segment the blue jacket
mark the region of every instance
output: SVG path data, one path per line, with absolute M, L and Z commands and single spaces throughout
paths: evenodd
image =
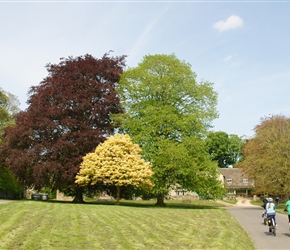
M 267 215 L 274 215 L 276 213 L 275 210 L 275 204 L 272 202 L 268 202 L 266 205 L 266 211 Z

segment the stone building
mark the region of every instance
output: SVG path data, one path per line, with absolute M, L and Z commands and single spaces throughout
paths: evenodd
M 242 169 L 236 168 L 219 168 L 220 174 L 220 179 L 224 184 L 228 195 L 239 196 L 250 196 L 252 191 L 254 187 L 254 183 L 253 181 L 248 179 L 247 175 L 243 173 Z

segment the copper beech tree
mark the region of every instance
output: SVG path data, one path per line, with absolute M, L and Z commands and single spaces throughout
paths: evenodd
M 75 183 L 75 177 L 78 171 L 83 156 L 90 152 L 109 135 L 114 131 L 110 119 L 110 115 L 122 112 L 118 96 L 115 89 L 125 65 L 125 56 L 111 57 L 106 53 L 100 60 L 88 54 L 83 56 L 76 57 L 62 58 L 59 64 L 47 64 L 48 76 L 37 86 L 32 86 L 29 92 L 28 109 L 17 114 L 15 127 L 7 129 L 4 136 L 4 142 L 0 149 L 2 163 L 9 167 L 18 179 L 26 186 L 32 186 L 36 188 L 46 187 L 62 190 L 70 190 L 75 192 L 75 202 L 82 202 L 82 192 Z
M 80 170 L 76 177 L 76 183 L 82 186 L 95 185 L 99 183 L 116 186 L 117 190 L 117 195 L 116 199 L 118 204 L 120 199 L 120 187 L 125 186 L 133 186 L 139 188 L 144 188 L 144 189 L 152 187 L 151 178 L 153 174 L 151 165 L 143 160 L 140 154 L 141 153 L 141 149 L 138 144 L 133 144 L 129 135 L 116 134 L 116 135 L 109 138 L 103 143 L 98 145 L 94 153 L 89 153 L 84 157 L 80 167 Z
M 290 192 L 290 188 L 288 184 L 290 180 L 290 151 L 289 147 L 290 143 L 290 119 L 282 115 L 274 115 L 261 119 L 260 124 L 255 127 L 255 135 L 249 140 L 248 140 L 244 149 L 244 154 L 245 160 L 239 165 L 248 175 L 251 178 L 255 181 L 255 190 L 259 193 L 288 197 Z

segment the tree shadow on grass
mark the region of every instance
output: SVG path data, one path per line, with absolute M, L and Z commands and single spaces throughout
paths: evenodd
M 150 208 L 154 208 L 159 209 L 157 208 L 167 209 L 165 208 L 174 209 L 219 209 L 224 206 L 215 202 L 211 201 L 201 201 L 187 202 L 175 201 L 177 202 L 171 201 L 165 202 L 165 206 L 156 206 L 156 200 L 144 201 L 140 201 L 124 200 L 126 201 L 121 200 L 117 205 L 115 201 L 103 201 L 87 202 L 84 204 L 105 205 L 111 205 L 124 206 L 131 207 Z
M 83 205 L 98 205 L 117 206 L 136 207 L 145 208 L 168 209 L 219 209 L 225 207 L 225 206 L 216 202 L 209 200 L 203 200 L 185 201 L 187 202 L 179 201 L 172 201 L 174 200 L 165 201 L 165 206 L 156 206 L 156 200 L 141 201 L 125 200 L 121 200 L 117 205 L 116 201 L 112 200 L 90 201 L 86 201 L 83 203 L 75 203 L 71 201 L 51 200 L 48 200 L 44 201 L 36 201 L 34 202 L 56 203 L 60 204 Z

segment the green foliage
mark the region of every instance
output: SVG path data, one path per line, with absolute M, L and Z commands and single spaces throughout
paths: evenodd
M 188 63 L 181 61 L 173 55 L 150 55 L 144 57 L 144 60 L 135 68 L 131 68 L 127 70 L 122 74 L 118 89 L 122 99 L 122 104 L 125 108 L 126 114 L 129 120 L 121 120 L 124 123 L 123 128 L 128 128 L 132 133 L 137 134 L 141 124 L 146 126 L 146 132 L 151 132 L 147 135 L 158 135 L 175 140 L 180 140 L 180 136 L 185 135 L 191 135 L 200 136 L 204 135 L 209 127 L 211 127 L 211 121 L 218 117 L 216 110 L 217 98 L 217 94 L 213 89 L 213 84 L 209 82 L 203 82 L 197 83 L 195 74 Z
M 18 106 L 16 105 L 19 105 L 19 102 L 15 96 L 10 93 L 5 91 L 0 88 L 0 142 L 2 141 L 2 137 L 4 130 L 5 127 L 14 125 L 14 116 L 19 110 Z
M 211 121 L 218 116 L 216 111 L 217 95 L 213 89 L 213 84 L 209 82 L 196 83 L 196 76 L 189 64 L 179 60 L 175 55 L 150 55 L 144 57 L 144 60 L 135 68 L 131 68 L 123 73 L 117 89 L 121 97 L 122 103 L 125 110 L 124 114 L 113 116 L 114 122 L 121 125 L 121 130 L 131 135 L 133 141 L 139 144 L 142 148 L 142 152 L 146 160 L 152 163 L 154 174 L 154 193 L 163 195 L 167 193 L 171 186 L 177 183 L 186 187 L 197 189 L 204 184 L 205 175 L 209 179 L 217 177 L 216 170 L 211 165 L 201 141 L 204 138 L 207 131 L 211 126 Z
M 290 191 L 289 181 L 290 183 L 290 152 L 289 148 L 290 142 L 290 119 L 282 115 L 271 115 L 273 116 L 262 118 L 260 124 L 255 127 L 255 136 L 247 142 L 244 151 L 245 160 L 240 165 L 248 175 L 251 178 L 255 180 L 255 188 L 258 193 L 268 193 L 274 195 L 284 196 L 289 195 Z
M 207 137 L 206 140 L 206 146 L 207 150 L 211 157 L 211 160 L 219 162 L 218 163 L 218 167 L 221 168 L 225 168 L 229 166 L 230 165 L 234 165 L 240 161 L 241 161 L 243 156 L 242 149 L 245 144 L 245 140 L 243 138 L 233 134 L 229 135 L 225 132 L 220 131 L 218 132 L 210 132 Z
M 205 149 L 205 146 L 203 141 L 197 138 L 191 137 L 188 138 L 184 138 L 182 143 L 172 141 L 172 140 L 165 139 L 159 142 L 157 148 L 156 146 L 154 161 L 153 160 L 154 172 L 153 181 L 155 184 L 154 188 L 156 193 L 161 192 L 167 193 L 170 188 L 177 183 L 185 189 L 194 191 L 203 196 L 217 197 L 223 194 L 225 190 L 221 187 L 220 183 L 217 179 L 218 174 L 216 164 L 211 161 Z
M 4 167 L 0 167 L 0 190 L 2 190 L 10 192 L 15 194 L 19 194 L 22 193 L 23 189 L 21 185 L 18 183 L 16 179 L 12 173 L 8 168 Z
M 45 188 L 41 188 L 39 191 L 39 193 L 45 194 L 49 194 L 48 195 L 50 199 L 55 199 L 56 197 L 56 190 L 52 189 L 48 187 L 43 187 Z
M 229 137 L 229 147 L 230 165 L 234 165 L 238 163 L 243 161 L 244 159 L 243 153 L 243 149 L 247 141 L 248 140 L 244 138 L 234 134 L 230 134 Z

